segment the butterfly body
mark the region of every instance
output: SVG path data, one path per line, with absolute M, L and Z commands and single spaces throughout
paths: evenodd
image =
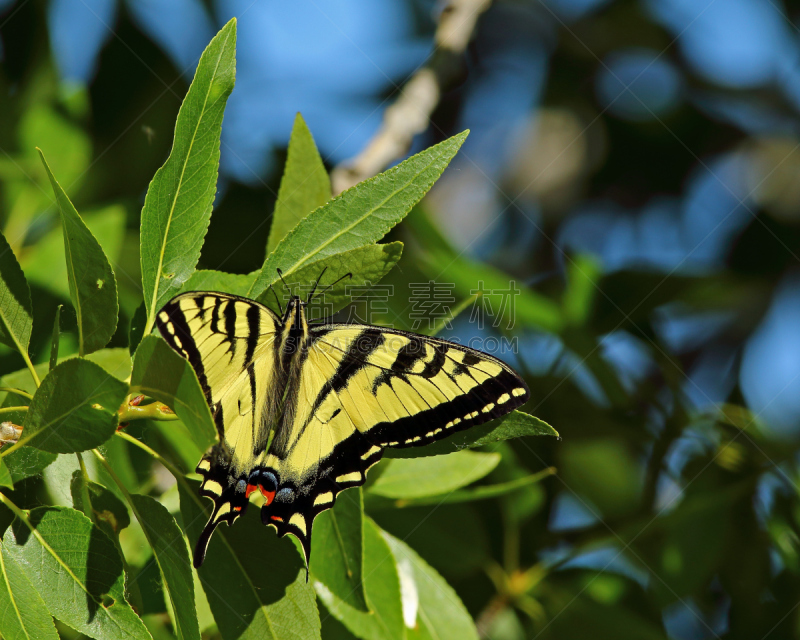
M 157 313 L 156 324 L 167 343 L 191 364 L 203 389 L 219 434 L 219 442 L 201 459 L 196 471 L 204 477 L 200 493 L 214 501 L 214 509 L 195 549 L 194 566 L 202 564 L 210 537 L 220 521 L 230 524 L 246 510 L 253 492 L 263 495 L 262 523 L 274 526 L 280 536 L 290 532 L 300 540 L 308 563 L 313 519 L 321 512 L 332 507 L 340 490 L 364 484 L 367 470 L 380 460 L 385 447 L 421 446 L 507 413 L 527 401 L 530 393 L 522 379 L 500 360 L 484 353 L 447 341 L 376 326 L 308 322 L 303 300 L 293 296 L 281 318 L 254 300 L 213 292 L 190 292 L 175 297 Z

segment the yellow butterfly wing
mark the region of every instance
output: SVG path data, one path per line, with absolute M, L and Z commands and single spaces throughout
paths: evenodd
M 281 484 L 273 502 L 262 509 L 262 522 L 275 526 L 279 534 L 292 533 L 301 541 L 308 560 L 313 519 L 322 511 L 332 507 L 340 490 L 364 484 L 367 470 L 381 458 L 384 447 L 422 446 L 505 414 L 526 402 L 530 394 L 523 380 L 505 363 L 490 355 L 447 341 L 378 327 L 357 325 L 325 325 L 310 328 L 311 345 L 306 352 L 296 386 L 290 392 L 292 422 L 282 426 L 262 464 L 276 470 Z
M 199 463 L 196 471 L 204 477 L 200 494 L 214 499 L 214 510 L 196 551 L 195 562 L 199 567 L 205 553 L 205 547 L 215 526 L 223 520 L 231 523 L 244 512 L 248 501 L 245 491 L 236 491 L 239 476 L 248 474 L 267 445 L 271 427 L 277 420 L 278 409 L 268 393 L 274 384 L 276 373 L 275 347 L 281 321 L 271 310 L 251 300 L 213 292 L 192 292 L 177 296 L 167 303 L 157 315 L 156 326 L 169 345 L 190 362 L 197 375 L 218 429 L 220 441 Z

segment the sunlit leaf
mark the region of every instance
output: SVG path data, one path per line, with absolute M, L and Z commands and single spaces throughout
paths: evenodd
M 61 298 L 70 299 L 70 291 L 68 265 L 65 253 L 65 241 L 63 236 L 62 225 L 58 225 L 27 249 L 20 257 L 20 263 L 29 282 Z M 124 207 L 116 204 L 80 213 L 81 220 L 97 241 L 110 262 L 114 263 L 119 257 L 125 237 L 126 212 Z M 70 184 L 58 173 L 64 184 Z M 120 277 L 127 277 L 121 272 Z
M 3 545 L 0 549 L 0 634 L 7 640 L 57 640 L 58 636 L 52 618 L 44 602 L 22 570 Z
M 316 517 L 313 524 L 311 579 L 319 581 L 339 599 L 355 609 L 367 612 L 363 581 L 363 505 L 361 488 L 341 492 L 337 498 L 334 508 L 323 512 Z
M 422 198 L 445 169 L 460 147 L 469 132 L 463 132 L 410 158 L 393 168 L 344 192 L 306 217 L 283 238 L 268 257 L 250 292 L 250 297 L 258 297 L 269 285 L 278 281 L 277 268 L 282 269 L 285 277 L 312 263 L 339 253 L 378 241 L 407 214 L 410 209 Z
M 331 187 L 329 178 L 312 136 L 302 116 L 298 113 L 295 118 L 287 152 L 287 158 L 273 214 L 267 246 L 267 254 L 273 251 L 281 239 L 312 211 L 331 199 Z
M 73 358 L 62 362 L 46 376 L 30 404 L 25 419 L 23 432 L 18 444 L 31 446 L 55 453 L 69 453 L 94 448 L 112 436 L 118 426 L 117 411 L 128 391 L 128 386 L 111 376 L 98 365 L 80 358 Z
M 174 410 L 188 428 L 191 435 L 201 450 L 205 451 L 216 439 L 217 432 L 205 397 L 195 374 L 188 362 L 182 358 L 159 337 L 152 335 L 144 338 L 136 351 L 131 379 L 131 388 L 162 402 Z
M 291 275 L 284 275 L 284 280 L 291 291 L 303 299 L 307 299 L 315 282 L 322 275 L 317 291 L 323 294 L 315 297 L 321 305 L 324 314 L 331 315 L 345 306 L 358 296 L 358 291 L 378 282 L 396 265 L 402 255 L 403 245 L 400 241 L 384 244 L 368 245 L 328 257 L 300 268 Z M 257 300 L 278 312 L 275 297 L 271 291 L 265 290 Z M 286 301 L 288 294 L 281 282 L 277 294 Z M 352 274 L 352 278 L 344 276 L 348 273 Z
M 395 499 L 411 499 L 448 493 L 484 477 L 496 467 L 500 460 L 500 454 L 469 451 L 460 451 L 447 456 L 389 460 L 382 462 L 385 466 L 375 482 L 369 486 L 369 493 Z
M 79 354 L 84 355 L 104 347 L 114 333 L 117 325 L 118 305 L 116 279 L 110 264 L 101 246 L 83 221 L 65 192 L 54 177 L 41 151 L 40 157 L 50 180 L 61 216 L 70 296 L 77 315 L 79 339 Z
M 387 542 L 396 563 L 403 596 L 403 616 L 407 629 L 407 639 L 431 639 L 449 637 L 467 640 L 479 638 L 471 617 L 456 593 L 445 580 L 405 543 L 382 530 L 383 539 Z
M 9 488 L 13 488 L 13 481 L 12 476 L 10 471 L 3 460 L 4 459 L 0 459 L 0 486 Z
M 490 499 L 508 494 L 536 483 L 553 474 L 554 470 L 550 468 L 542 472 L 526 476 L 512 481 L 463 489 L 416 498 L 401 498 L 393 500 L 368 499 L 367 504 L 370 509 L 385 507 L 400 508 L 430 505 L 450 504 Z
M 77 630 L 95 638 L 126 638 L 150 640 L 150 635 L 142 622 L 124 598 L 124 575 L 121 557 L 112 541 L 84 515 L 76 510 L 60 507 L 42 507 L 30 511 L 30 526 L 17 518 L 3 536 L 3 547 L 11 558 L 18 563 L 45 603 L 49 611 L 57 618 Z
M 258 271 L 243 275 L 211 270 L 196 270 L 184 284 L 181 290 L 182 292 L 191 291 L 212 291 L 244 296 L 247 294 L 258 273 Z
M 343 602 L 321 582 L 315 580 L 314 587 L 318 596 L 330 613 L 357 637 L 366 640 L 403 640 L 406 636 L 403 620 L 400 583 L 395 563 L 386 561 L 391 557 L 391 551 L 378 526 L 369 518 L 364 519 L 364 583 L 367 603 L 371 612 L 362 612 Z
M 0 342 L 26 355 L 32 327 L 32 306 L 28 284 L 16 258 L 4 236 L 0 233 Z
M 212 40 L 202 55 L 193 80 L 178 114 L 172 151 L 166 162 L 156 173 L 149 187 L 142 212 L 140 242 L 143 293 L 148 312 L 145 334 L 152 327 L 156 312 L 179 291 L 196 266 L 207 229 L 215 196 L 222 120 L 227 99 L 233 89 L 235 78 L 236 21 L 232 18 Z

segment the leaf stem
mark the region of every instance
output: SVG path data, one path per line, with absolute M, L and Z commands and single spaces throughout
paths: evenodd
M 91 451 L 100 462 L 123 494 L 126 500 L 129 504 L 139 520 L 138 514 L 133 504 L 131 495 L 130 493 L 116 474 L 111 466 L 103 455 L 96 449 L 92 449 Z M 85 469 L 83 466 L 83 462 L 81 460 L 81 466 Z
M 119 422 L 121 423 L 141 419 L 149 419 L 159 421 L 174 421 L 179 419 L 169 406 L 157 401 L 147 405 L 132 405 L 127 401 L 118 409 Z
M 6 413 L 10 413 L 18 411 L 26 411 L 30 408 L 27 406 L 13 406 L 9 407 L 4 407 L 0 408 L 0 414 Z
M 26 350 L 21 347 L 18 342 L 19 350 L 28 368 L 37 387 L 38 388 L 41 384 L 40 380 L 33 364 Z
M 12 511 L 19 519 L 27 524 L 29 528 L 33 531 L 33 527 L 29 523 L 27 515 L 23 510 L 18 507 L 4 494 L 0 492 L 0 501 Z
M 122 431 L 117 431 L 115 435 L 121 438 L 140 448 L 152 456 L 172 473 L 177 478 L 186 476 L 174 465 L 149 446 L 137 439 Z
M 10 387 L 6 387 L 0 386 L 0 392 L 6 392 L 15 394 L 33 400 L 33 395 L 27 392 L 20 389 Z

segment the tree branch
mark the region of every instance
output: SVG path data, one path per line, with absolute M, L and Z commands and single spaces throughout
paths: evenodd
M 331 173 L 332 188 L 335 195 L 354 185 L 379 173 L 394 161 L 403 157 L 410 147 L 414 137 L 425 130 L 432 114 L 454 74 L 453 69 L 461 66 L 452 64 L 454 59 L 460 59 L 471 37 L 480 14 L 490 6 L 492 0 L 450 0 L 441 12 L 434 39 L 435 49 L 425 66 L 418 70 L 403 88 L 396 102 L 386 109 L 381 127 L 358 155 L 337 165 Z

